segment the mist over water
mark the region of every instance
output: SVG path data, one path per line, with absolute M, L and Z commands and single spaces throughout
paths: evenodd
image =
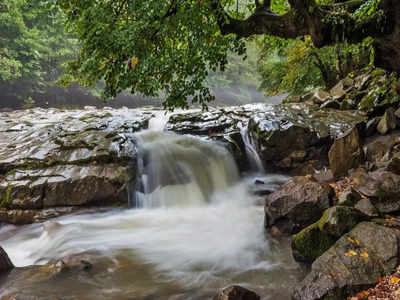
M 156 295 L 154 299 L 198 299 L 215 293 L 216 289 L 235 283 L 244 285 L 257 291 L 267 298 L 288 299 L 289 291 L 287 287 L 294 279 L 292 273 L 294 267 L 286 244 L 283 249 L 273 244 L 266 235 L 263 227 L 264 207 L 257 204 L 260 199 L 249 191 L 254 181 L 252 177 L 241 179 L 232 156 L 222 146 L 193 137 L 160 131 L 163 121 L 159 119 L 151 124 L 151 129 L 137 134 L 140 147 L 138 180 L 141 187 L 136 195 L 135 209 L 117 209 L 104 213 L 81 214 L 63 217 L 45 223 L 15 228 L 7 228 L 0 232 L 0 241 L 11 230 L 10 238 L 4 238 L 2 245 L 16 266 L 25 266 L 33 264 L 41 264 L 70 255 L 82 253 L 90 255 L 100 264 L 98 274 L 93 276 L 101 282 L 101 286 L 92 283 L 92 279 L 82 283 L 82 287 L 75 286 L 74 291 L 82 298 L 115 299 L 119 297 Z M 64 289 L 74 285 L 74 278 L 67 279 L 51 289 Z M 286 181 L 285 177 L 270 177 L 271 181 Z M 49 286 L 40 286 L 36 288 L 45 290 Z M 138 270 L 133 276 L 133 270 Z

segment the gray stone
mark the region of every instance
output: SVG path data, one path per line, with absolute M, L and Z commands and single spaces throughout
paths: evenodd
M 333 192 L 331 188 L 328 184 L 320 183 L 314 181 L 309 177 L 296 177 L 282 186 L 278 190 L 267 196 L 265 207 L 265 224 L 267 228 L 275 226 L 284 234 L 291 234 L 296 233 L 307 226 L 315 222 L 321 217 L 323 213 L 330 205 Z
M 388 108 L 385 113 L 379 122 L 377 128 L 378 132 L 384 135 L 385 134 L 386 134 L 390 131 L 396 129 L 397 125 L 397 122 L 394 109 L 392 108 Z
M 304 229 L 298 233 L 292 236 L 292 243 L 293 255 L 296 260 L 302 262 L 311 263 L 326 251 L 344 234 L 348 232 L 356 226 L 360 222 L 369 220 L 369 217 L 358 210 L 354 208 L 345 206 L 335 206 L 326 210 L 320 220 Z
M 400 233 L 392 229 L 368 222 L 362 222 L 351 231 L 339 239 L 331 248 L 318 258 L 315 261 L 312 265 L 311 271 L 302 282 L 296 286 L 292 296 L 293 300 L 315 300 L 319 299 L 340 300 L 344 299 L 353 294 L 370 287 L 376 284 L 378 278 L 391 273 L 397 268 L 400 255 L 399 247 L 400 237 Z
M 136 150 L 136 140 L 133 134 L 139 130 L 147 128 L 149 120 L 154 114 L 150 112 L 122 109 L 118 110 L 112 109 L 107 110 L 91 108 L 87 110 L 36 109 L 17 111 L 8 114 L 0 113 L 0 221 L 18 224 L 26 224 L 45 217 L 45 213 L 40 215 L 39 210 L 51 208 L 65 208 L 73 206 L 104 205 L 113 205 L 117 203 L 127 203 L 126 185 L 135 180 Z
M 7 254 L 1 246 L 0 249 L 0 274 L 6 272 L 7 272 L 14 268 L 14 266 L 11 261 Z
M 334 141 L 334 143 L 329 151 L 329 164 L 333 174 L 336 177 L 346 174 L 348 170 L 358 167 L 363 161 L 364 157 L 359 138 L 358 129 L 355 127 L 344 135 Z

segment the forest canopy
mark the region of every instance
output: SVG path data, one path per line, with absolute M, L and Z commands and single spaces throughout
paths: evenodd
M 232 52 L 242 55 L 246 52 L 244 38 L 262 34 L 287 39 L 309 36 L 313 46 L 317 48 L 342 42 L 359 43 L 369 36 L 373 37 L 377 64 L 386 68 L 398 71 L 400 68 L 386 54 L 396 42 L 388 41 L 394 29 L 399 5 L 396 1 L 385 0 L 317 1 L 312 0 L 264 1 L 245 2 L 246 9 L 237 10 L 236 6 L 237 2 L 229 0 L 120 0 L 116 1 L 60 0 L 61 6 L 66 13 L 70 27 L 77 35 L 82 44 L 78 58 L 70 65 L 71 76 L 83 84 L 93 84 L 100 80 L 105 80 L 105 96 L 113 96 L 128 88 L 131 92 L 154 96 L 163 91 L 167 96 L 165 104 L 168 107 L 186 107 L 188 98 L 191 102 L 203 104 L 213 99 L 209 89 L 204 83 L 209 71 L 223 70 L 227 64 L 227 53 Z M 388 39 L 381 43 L 383 35 Z
M 168 108 L 189 106 L 192 102 L 204 105 L 215 98 L 212 91 L 214 84 L 228 79 L 231 85 L 244 73 L 245 81 L 251 83 L 249 66 L 255 66 L 262 79 L 261 89 L 268 94 L 287 92 L 298 94 L 317 87 L 329 88 L 350 72 L 370 64 L 392 71 L 400 72 L 400 39 L 399 35 L 400 3 L 394 0 L 199 0 L 21 0 L 5 0 L 0 3 L 0 85 L 14 91 L 19 86 L 25 90 L 40 91 L 45 87 L 57 84 L 67 86 L 74 82 L 82 86 L 104 86 L 103 99 L 112 98 L 123 92 L 165 99 L 164 105 Z M 246 58 L 249 46 L 252 53 L 260 53 L 258 62 L 242 63 Z M 229 68 L 229 75 L 220 75 Z M 231 71 L 238 70 L 239 77 Z

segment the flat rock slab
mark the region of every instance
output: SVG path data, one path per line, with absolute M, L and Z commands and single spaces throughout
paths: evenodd
M 34 221 L 42 220 L 46 214 L 38 213 L 40 209 L 61 208 L 54 211 L 56 216 L 70 210 L 66 207 L 95 205 L 109 205 L 119 202 L 127 202 L 126 185 L 135 178 L 135 170 L 137 150 L 135 132 L 147 128 L 149 121 L 153 116 L 152 111 L 141 111 L 126 109 L 105 109 L 73 110 L 45 109 L 36 108 L 0 114 L 0 221 L 17 224 L 24 224 Z

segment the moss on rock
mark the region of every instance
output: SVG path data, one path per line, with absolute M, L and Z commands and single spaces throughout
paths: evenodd
M 320 220 L 304 229 L 297 234 L 292 236 L 292 243 L 293 255 L 295 259 L 302 262 L 311 263 L 331 247 L 341 236 L 349 231 L 361 222 L 369 219 L 370 218 L 354 208 L 345 206 L 335 206 L 326 210 Z

